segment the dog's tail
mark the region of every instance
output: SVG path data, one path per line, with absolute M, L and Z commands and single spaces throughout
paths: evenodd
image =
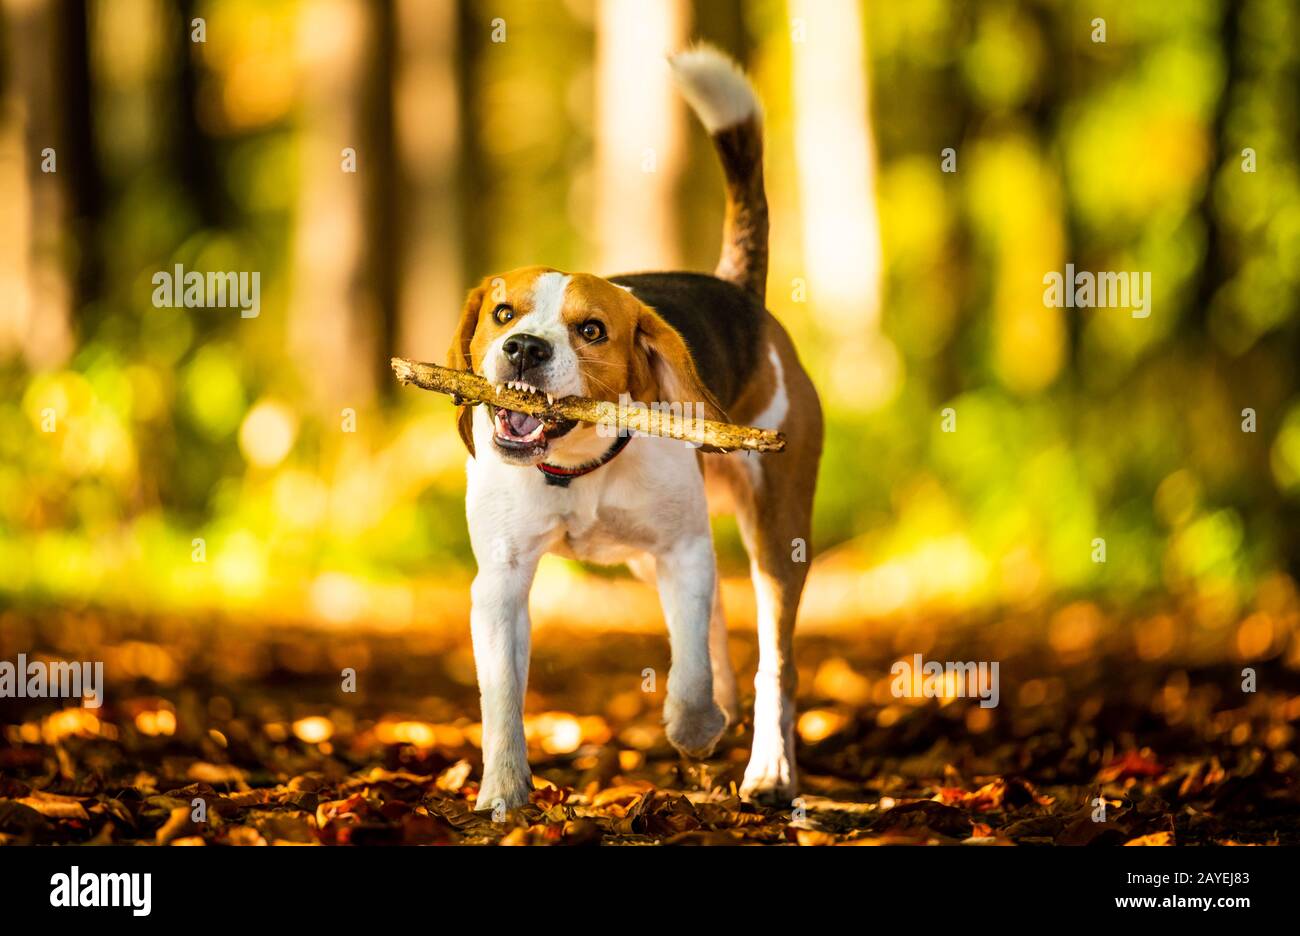
M 726 206 L 721 255 L 714 274 L 751 292 L 763 303 L 765 296 L 768 261 L 769 218 L 763 179 L 762 109 L 754 89 L 734 61 L 711 46 L 702 45 L 669 57 L 676 84 L 712 138 L 722 164 L 726 182 Z

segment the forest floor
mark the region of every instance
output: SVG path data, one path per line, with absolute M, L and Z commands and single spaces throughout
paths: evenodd
M 730 732 L 707 762 L 686 762 L 667 744 L 659 721 L 669 655 L 664 636 L 544 627 L 535 635 L 526 724 L 536 788 L 531 805 L 503 817 L 473 810 L 481 766 L 472 656 L 465 636 L 156 619 L 91 612 L 26 615 L 11 611 L 0 615 L 0 660 L 40 656 L 104 661 L 110 685 L 103 708 L 63 708 L 44 700 L 0 699 L 0 843 L 280 844 L 1019 844 L 1300 844 L 1300 766 L 1296 755 L 1300 676 L 1279 652 L 1255 665 L 1256 691 L 1242 691 L 1242 660 L 1180 652 L 1182 626 L 1173 618 L 1152 618 L 1140 627 L 1063 628 L 1030 618 L 939 628 L 925 621 L 799 638 L 801 794 L 793 804 L 773 809 L 750 806 L 736 796 L 748 754 L 748 727 Z M 983 709 L 976 699 L 896 699 L 890 664 L 917 651 L 928 660 L 998 660 L 999 705 Z M 731 649 L 745 687 L 757 661 L 753 635 L 736 630 Z M 207 817 L 195 822 L 197 798 Z

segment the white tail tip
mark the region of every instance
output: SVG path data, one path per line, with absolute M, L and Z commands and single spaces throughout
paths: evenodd
M 708 45 L 699 45 L 693 48 L 670 56 L 669 63 L 679 89 L 708 132 L 712 134 L 761 115 L 758 98 L 749 82 L 737 64 L 728 56 Z

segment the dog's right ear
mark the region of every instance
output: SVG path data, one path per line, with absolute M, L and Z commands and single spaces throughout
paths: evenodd
M 485 294 L 485 287 L 479 286 L 469 292 L 447 356 L 447 368 L 463 371 L 473 371 L 471 345 L 478 322 L 481 307 Z M 471 456 L 475 455 L 472 431 L 473 407 L 461 404 L 458 408 L 458 431 Z
M 471 347 L 485 293 L 485 287 L 480 285 L 469 292 L 459 320 L 453 340 L 447 356 L 447 367 L 461 371 L 472 370 Z

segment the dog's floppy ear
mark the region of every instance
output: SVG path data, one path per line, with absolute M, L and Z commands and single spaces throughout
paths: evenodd
M 472 369 L 471 352 L 471 344 L 477 325 L 480 311 L 486 290 L 484 286 L 480 285 L 469 292 L 458 323 L 453 340 L 447 355 L 447 367 L 463 371 Z
M 478 286 L 469 292 L 447 356 L 447 367 L 463 371 L 472 370 L 471 345 L 478 322 L 485 291 L 484 286 Z M 471 456 L 475 455 L 472 433 L 473 407 L 461 404 L 458 408 L 458 431 Z
M 632 394 L 637 399 L 671 403 L 691 403 L 695 408 L 703 404 L 705 418 L 727 421 L 727 414 L 700 377 L 688 347 L 680 334 L 653 309 L 644 306 L 639 317 L 635 339 L 638 353 L 645 357 L 632 368 Z

